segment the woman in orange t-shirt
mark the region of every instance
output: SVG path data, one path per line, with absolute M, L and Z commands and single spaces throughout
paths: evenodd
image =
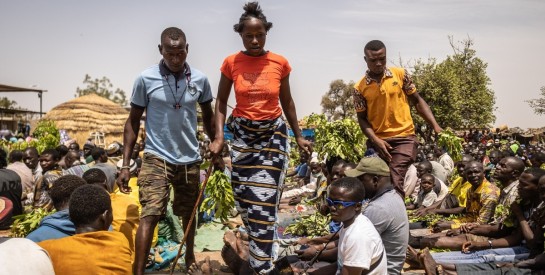
M 257 274 L 269 274 L 274 268 L 273 260 L 276 260 L 278 245 L 273 241 L 277 238 L 276 225 L 277 211 L 289 158 L 288 128 L 282 116 L 283 110 L 296 138 L 298 145 L 306 151 L 311 152 L 311 143 L 302 137 L 298 124 L 295 107 L 291 94 L 289 81 L 290 65 L 284 57 L 264 50 L 267 32 L 272 27 L 272 23 L 268 22 L 257 2 L 249 2 L 244 7 L 244 12 L 234 29 L 241 36 L 245 50 L 227 57 L 223 62 L 215 109 L 216 137 L 209 147 L 213 156 L 219 156 L 223 147 L 224 139 L 223 127 L 226 120 L 226 108 L 231 88 L 234 84 L 236 106 L 227 122 L 227 126 L 234 135 L 232 146 L 232 183 L 238 210 L 242 213 L 243 220 L 250 236 L 250 266 Z M 242 267 L 240 272 L 248 271 Z

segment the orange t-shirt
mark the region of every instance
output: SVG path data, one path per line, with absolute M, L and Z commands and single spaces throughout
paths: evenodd
M 56 274 L 79 274 L 83 275 L 108 274 L 132 274 L 132 265 L 131 261 L 132 255 L 128 242 L 125 236 L 121 233 L 113 231 L 98 231 L 79 234 L 59 239 L 41 241 L 37 244 L 47 251 L 50 256 Z
M 228 56 L 224 61 L 220 70 L 227 78 L 233 80 L 236 100 L 236 106 L 231 115 L 237 117 L 243 117 L 252 120 L 265 120 L 274 119 L 282 115 L 282 110 L 279 103 L 279 99 L 281 80 L 291 72 L 291 68 L 287 60 L 282 56 L 269 52 L 262 56 L 254 57 L 241 52 Z
M 377 137 L 382 138 L 403 137 L 415 134 L 413 121 L 410 112 L 410 107 L 408 97 L 417 91 L 408 73 L 402 68 L 389 67 L 385 72 L 383 77 L 379 83 L 365 76 L 355 84 L 354 103 L 356 112 L 367 112 L 367 117 L 370 124 Z

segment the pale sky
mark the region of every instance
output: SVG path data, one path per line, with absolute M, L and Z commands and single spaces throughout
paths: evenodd
M 364 74 L 366 67 L 363 61 L 363 47 L 368 40 L 381 39 L 387 47 L 391 66 L 401 58 L 405 63 L 431 57 L 442 60 L 452 53 L 447 36 L 459 41 L 471 36 L 478 56 L 488 63 L 488 74 L 496 97 L 497 119 L 494 125 L 506 124 L 524 128 L 545 126 L 545 116 L 536 116 L 524 100 L 540 97 L 539 88 L 545 85 L 545 0 L 417 0 L 413 1 L 399 0 L 320 1 L 314 0 L 267 0 L 260 2 L 268 20 L 274 24 L 268 35 L 266 49 L 285 56 L 293 68 L 290 78 L 291 86 L 299 118 L 314 112 L 321 112 L 320 99 L 327 91 L 332 80 L 339 79 L 357 81 Z M 44 111 L 73 98 L 77 87 L 82 87 L 85 73 L 95 77 L 107 76 L 115 86 L 122 89 L 130 96 L 134 79 L 141 71 L 161 60 L 157 47 L 162 30 L 172 25 L 185 30 L 189 45 L 188 63 L 208 75 L 215 97 L 220 74 L 219 69 L 225 57 L 243 49 L 240 38 L 231 27 L 238 22 L 245 1 L 238 0 L 164 1 L 78 1 L 68 0 L 32 1 L 20 0 L 16 1 L 0 0 L 0 83 L 24 87 L 35 86 L 48 91 L 44 96 Z M 0 93 L 16 101 L 21 107 L 39 111 L 39 101 L 35 93 L 24 94 Z M 229 101 L 234 105 L 234 94 Z

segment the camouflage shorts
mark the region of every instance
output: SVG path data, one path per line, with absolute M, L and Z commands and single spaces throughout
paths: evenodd
M 165 216 L 168 201 L 170 196 L 170 185 L 172 185 L 174 192 L 174 198 L 172 207 L 174 214 L 181 217 L 190 217 L 198 196 L 199 191 L 200 171 L 200 162 L 186 165 L 177 165 L 166 162 L 161 158 L 149 153 L 145 153 L 142 161 L 142 165 L 138 180 L 140 202 L 142 206 L 141 218 L 152 215 Z

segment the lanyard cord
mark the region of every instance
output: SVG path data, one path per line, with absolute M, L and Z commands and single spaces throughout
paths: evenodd
M 173 97 L 176 104 L 172 106 L 176 109 L 180 109 L 181 106 L 180 103 L 182 100 L 189 85 L 189 82 L 187 76 L 186 79 L 186 85 L 181 95 L 180 99 L 176 99 L 176 97 L 174 91 L 171 86 L 168 80 L 168 75 L 165 75 L 165 79 Z M 177 83 L 178 82 L 175 76 L 175 85 L 176 95 L 177 93 L 178 86 Z

